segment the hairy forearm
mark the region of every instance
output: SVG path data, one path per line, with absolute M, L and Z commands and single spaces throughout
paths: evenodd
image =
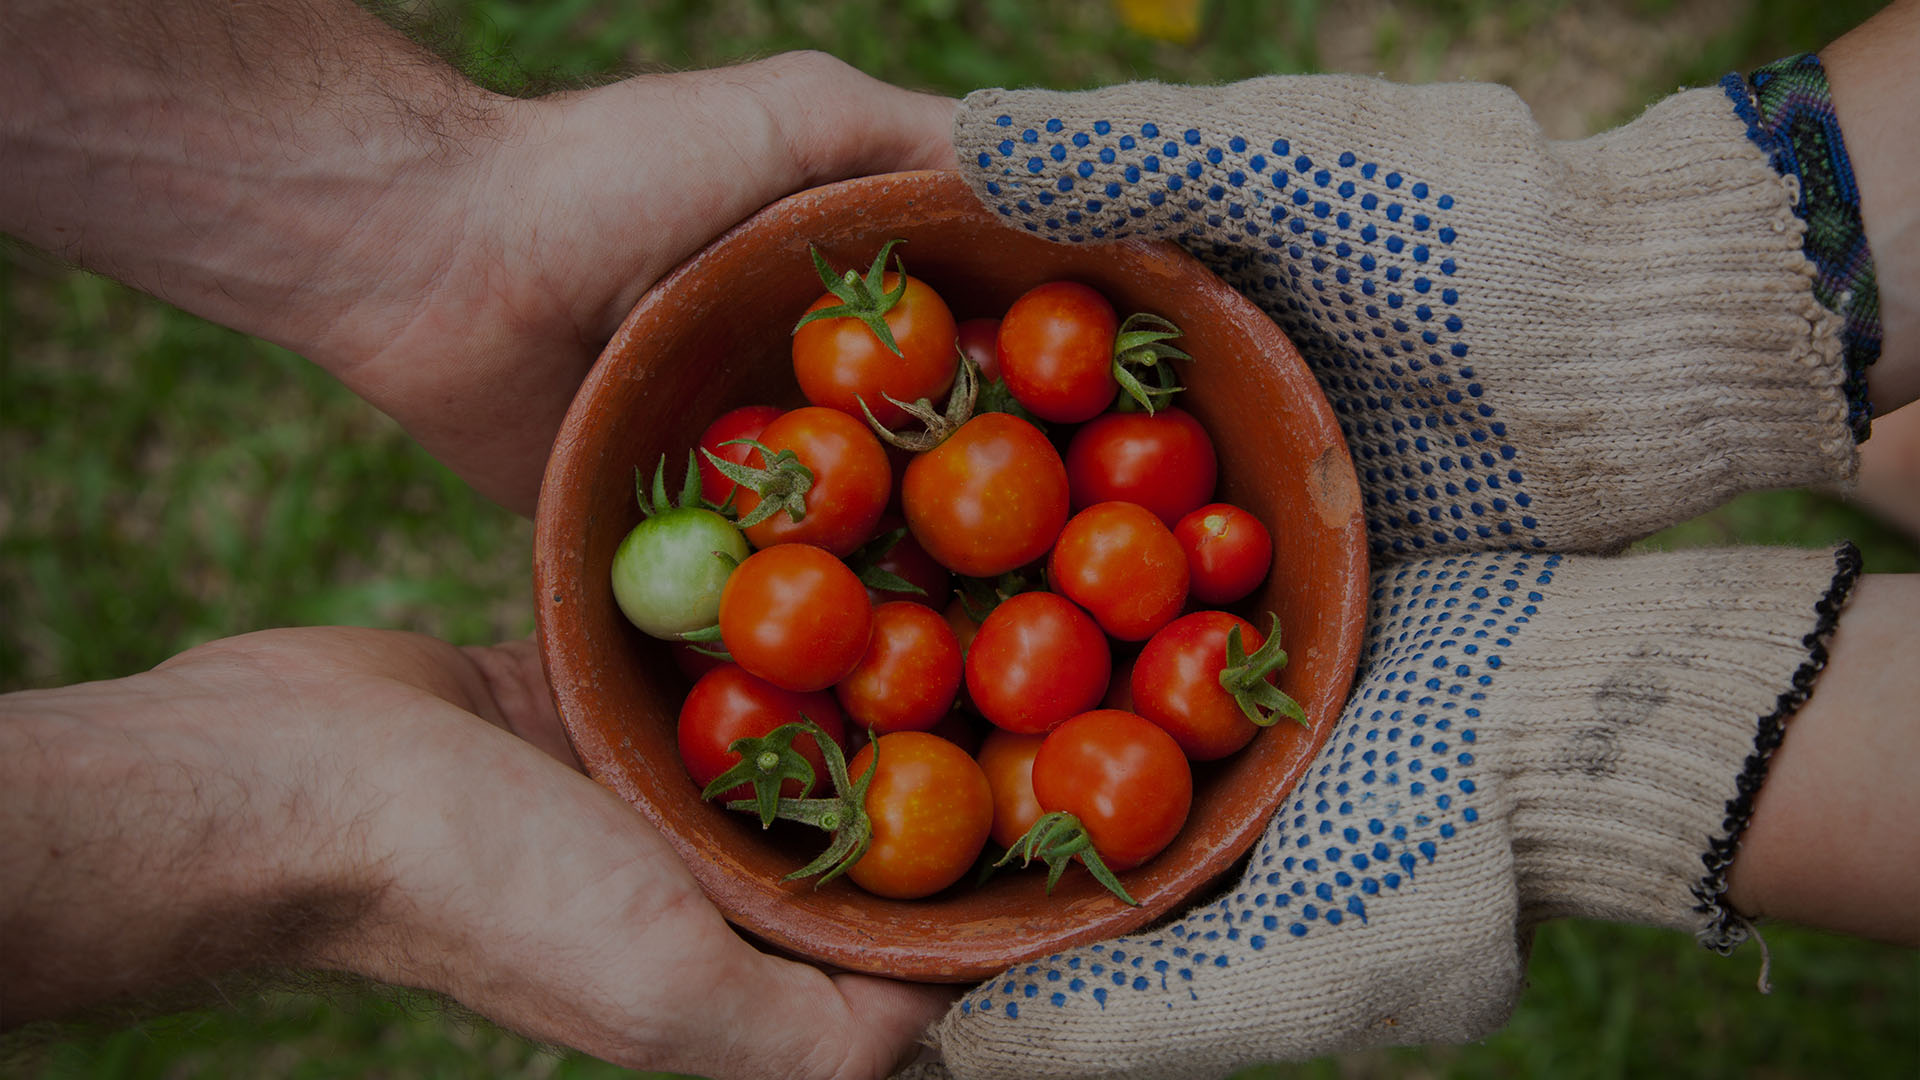
M 500 135 L 502 104 L 348 0 L 277 0 L 233 5 L 225 0 L 109 0 L 86 4 L 26 1 L 0 6 L 0 229 L 76 263 L 118 278 L 190 311 L 329 360 L 340 317 L 370 280 L 422 280 L 420 262 L 445 256 L 396 243 L 397 224 L 433 214 L 472 165 L 472 149 Z
M 1920 111 L 1913 108 L 1920 96 L 1920 0 L 1899 0 L 1821 52 L 1859 191 L 1863 222 L 1875 264 L 1884 337 L 1882 358 L 1867 374 L 1875 410 L 1882 414 L 1920 396 Z
M 0 948 L 7 974 L 0 982 L 0 1024 L 9 1027 L 245 967 L 299 963 L 363 917 L 378 896 L 353 861 L 354 830 L 327 799 L 316 752 L 296 734 L 237 715 L 231 694 L 209 691 L 193 677 L 162 670 L 125 679 L 0 697 Z

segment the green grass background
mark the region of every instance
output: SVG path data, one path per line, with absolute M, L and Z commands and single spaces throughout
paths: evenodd
M 410 628 L 472 643 L 529 632 L 529 525 L 479 499 L 380 416 L 300 359 L 9 244 L 0 253 L 0 691 L 128 674 L 209 638 L 280 624 L 341 623 Z M 1129 31 L 1106 0 L 663 0 L 645 5 L 604 0 L 445 0 L 389 6 L 393 15 L 461 55 L 486 82 L 526 90 L 631 71 L 707 66 L 798 47 L 825 49 L 885 80 L 955 94 L 980 85 L 1091 86 L 1135 77 L 1197 82 L 1336 67 L 1418 80 L 1461 76 L 1513 82 L 1540 109 L 1591 132 L 1624 119 L 1667 90 L 1827 42 L 1879 6 L 1862 0 L 1622 0 L 1610 3 L 1209 1 L 1199 37 L 1177 44 Z M 1676 934 L 1566 922 L 1547 927 L 1536 941 L 1529 992 L 1507 1029 L 1478 1046 L 1365 1053 L 1242 1076 L 1910 1076 L 1920 1069 L 1920 963 L 1915 954 L 1789 928 L 1770 929 L 1775 994 L 1756 994 L 1757 951 L 1715 959 Z M 0 1046 L 0 1072 L 25 1077 L 609 1076 L 621 1071 L 583 1056 L 555 1054 L 409 993 L 372 988 L 235 993 L 221 1004 L 132 1023 L 45 1030 Z M 1843 535 L 1861 541 L 1870 571 L 1920 570 L 1920 553 L 1896 532 L 1823 495 L 1794 492 L 1751 495 L 1652 540 L 1655 546 L 1752 541 L 1818 546 Z

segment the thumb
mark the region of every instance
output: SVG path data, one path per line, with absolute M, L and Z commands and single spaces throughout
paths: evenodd
M 727 70 L 764 104 L 791 169 L 785 177 L 767 176 L 768 186 L 792 190 L 874 173 L 923 169 L 953 169 L 958 164 L 950 141 L 957 102 L 945 97 L 902 89 L 873 78 L 825 53 L 797 51 Z
M 579 317 L 589 341 L 608 338 L 642 292 L 676 264 L 755 211 L 795 191 L 855 176 L 920 169 L 954 169 L 957 164 L 950 140 L 956 101 L 893 87 L 823 53 L 798 51 L 732 67 L 634 78 L 580 94 L 558 95 L 541 103 L 546 126 L 528 142 L 533 179 L 506 188 L 545 193 L 534 208 L 552 224 L 533 230 L 544 239 L 532 255 L 565 252 L 559 264 L 543 271 L 558 294 L 597 302 Z M 608 293 L 601 288 L 610 265 L 623 286 Z M 502 205 L 521 207 L 523 200 L 500 199 Z

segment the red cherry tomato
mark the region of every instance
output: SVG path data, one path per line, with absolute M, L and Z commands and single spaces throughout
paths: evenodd
M 1180 519 L 1173 531 L 1186 556 L 1190 571 L 1190 592 L 1196 603 L 1216 606 L 1232 603 L 1250 594 L 1265 580 L 1272 562 L 1272 540 L 1267 528 L 1252 513 L 1230 504 L 1214 503 L 1202 507 Z
M 1192 415 L 1177 408 L 1162 408 L 1154 414 L 1114 412 L 1098 417 L 1076 431 L 1065 454 L 1073 509 L 1077 510 L 1103 501 L 1120 500 L 1135 502 L 1154 512 L 1169 527 L 1211 498 L 1217 479 L 1217 456 L 1209 435 Z
M 1187 597 L 1189 572 L 1185 555 L 1171 533 L 1152 512 L 1136 504 L 1116 501 L 1096 504 L 1075 515 L 1062 530 L 1049 559 L 1048 579 L 1052 587 L 1088 611 L 1107 634 L 1124 641 L 1144 640 L 1179 615 Z
M 937 404 L 954 379 L 956 326 L 947 304 L 930 286 L 908 274 L 904 295 L 882 317 L 900 350 L 899 356 L 887 348 L 864 322 L 851 317 L 823 318 L 799 327 L 792 339 L 794 371 L 804 397 L 812 404 L 836 409 L 865 423 L 859 401 L 863 400 L 881 425 L 893 428 L 907 419 L 907 414 L 886 400 L 886 394 L 909 404 L 923 397 Z M 843 302 L 828 292 L 807 308 L 809 312 Z M 891 291 L 900 283 L 897 273 L 885 273 L 882 292 Z
M 1092 708 L 1106 691 L 1111 671 L 1110 646 L 1094 620 L 1066 598 L 1050 592 L 1027 592 L 1006 599 L 983 621 L 966 654 L 966 680 L 969 697 L 978 711 L 994 725 L 1013 731 L 1032 734 L 1044 733 L 1079 712 Z
M 885 735 L 859 752 L 849 764 L 849 773 L 856 780 L 867 771 L 877 750 L 879 760 L 864 801 L 872 826 L 872 841 L 866 853 L 846 873 L 865 890 L 888 898 L 911 899 L 930 895 L 956 882 L 971 869 L 984 846 L 992 824 L 993 798 L 987 779 L 976 762 L 956 745 L 926 732 L 901 732 Z
M 989 578 L 1025 565 L 1047 553 L 1067 518 L 1067 478 L 1057 451 L 1031 423 L 1001 412 L 976 415 L 939 446 L 917 456 L 909 466 L 902 484 L 902 508 L 913 536 L 937 561 L 960 575 Z
M 1110 302 L 1095 290 L 1078 282 L 1056 281 L 1037 286 L 1018 298 L 1002 318 L 997 341 L 1001 375 L 1015 398 L 1035 415 L 1049 422 L 1078 423 L 1100 414 L 1112 401 L 1119 387 L 1112 374 L 1113 350 L 1120 323 Z
M 1032 770 L 1034 792 L 1041 807 L 1048 812 L 1066 811 L 1079 819 L 1099 856 L 1115 872 L 1137 867 L 1164 849 L 1181 830 L 1192 804 L 1192 777 L 1188 761 L 1170 735 L 1140 716 L 1119 710 L 1095 710 L 1072 717 L 1046 736 L 1035 757 Z
M 786 411 L 772 405 L 750 405 L 734 409 L 719 416 L 701 435 L 698 444 L 700 448 L 735 464 L 746 464 L 753 451 L 751 447 L 743 443 L 724 444 L 740 439 L 758 439 L 765 427 Z M 698 458 L 703 497 L 717 504 L 723 504 L 736 487 L 734 481 L 722 475 L 703 453 Z
M 720 601 L 719 626 L 726 651 L 746 670 L 787 690 L 822 690 L 851 673 L 865 654 L 871 623 L 871 610 L 862 583 L 841 561 L 823 549 L 805 544 L 780 544 L 752 554 L 729 576 Z
M 845 727 L 841 711 L 831 694 L 819 691 L 806 693 L 783 690 L 751 674 L 736 664 L 722 664 L 701 677 L 683 702 L 678 719 L 677 736 L 680 757 L 695 785 L 701 790 L 741 759 L 729 748 L 736 739 L 763 736 L 782 725 L 807 717 L 838 742 L 844 738 Z M 830 790 L 831 784 L 820 749 L 811 735 L 796 736 L 792 744 L 815 770 L 814 793 Z M 719 803 L 754 797 L 751 784 L 742 784 L 716 797 Z M 799 781 L 789 779 L 781 785 L 782 796 L 801 797 Z
M 997 318 L 983 317 L 961 321 L 957 326 L 956 333 L 957 345 L 961 353 L 979 368 L 982 381 L 987 382 L 1000 378 L 997 345 L 997 339 L 1000 322 Z
M 891 469 L 883 446 L 862 421 L 830 408 L 804 407 L 782 415 L 764 428 L 759 440 L 776 453 L 789 448 L 813 474 L 812 485 L 805 495 L 805 514 L 797 523 L 784 509 L 742 531 L 757 549 L 785 543 L 813 543 L 839 556 L 850 553 L 873 534 L 891 493 Z M 743 517 L 751 513 L 762 499 L 752 491 L 741 487 L 735 504 Z M 764 466 L 763 454 L 754 450 L 750 464 Z
M 881 734 L 907 730 L 928 731 L 949 713 L 963 675 L 960 647 L 951 629 L 941 614 L 921 604 L 899 601 L 882 604 L 872 610 L 872 627 L 866 653 L 854 670 L 833 686 L 834 694 L 855 726 Z
M 1129 682 L 1135 711 L 1168 732 L 1192 761 L 1214 760 L 1236 752 L 1250 742 L 1258 730 L 1218 680 L 1226 662 L 1228 632 L 1239 626 L 1244 650 L 1250 654 L 1261 646 L 1265 636 L 1248 621 L 1222 611 L 1199 611 L 1180 617 L 1155 635 L 1142 650 Z
M 1040 735 L 1019 734 L 994 727 L 983 739 L 976 758 L 993 792 L 994 813 L 991 839 L 1001 847 L 1010 849 L 1023 837 L 1043 813 L 1033 791 L 1032 776 L 1033 759 L 1043 739 Z

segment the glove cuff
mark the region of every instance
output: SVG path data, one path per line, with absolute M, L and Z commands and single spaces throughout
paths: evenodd
M 1555 573 L 1561 599 L 1529 629 L 1529 644 L 1553 658 L 1505 684 L 1500 709 L 1517 720 L 1504 735 L 1503 771 L 1512 801 L 1512 840 L 1524 922 L 1567 916 L 1653 924 L 1692 931 L 1707 946 L 1726 953 L 1747 936 L 1743 922 L 1723 902 L 1727 874 L 1773 752 L 1827 660 L 1826 644 L 1860 567 L 1859 554 L 1849 544 L 1833 551 L 1755 550 L 1673 553 L 1626 560 L 1568 560 Z
M 1773 169 L 1796 184 L 1794 212 L 1805 224 L 1802 249 L 1815 270 L 1813 296 L 1843 319 L 1842 341 L 1850 424 L 1856 442 L 1868 438 L 1871 414 L 1865 370 L 1880 357 L 1882 338 L 1876 270 L 1861 217 L 1859 194 L 1822 63 L 1816 54 L 1800 54 L 1763 66 L 1744 79 L 1731 73 L 1720 82 L 1753 142 L 1765 152 Z

